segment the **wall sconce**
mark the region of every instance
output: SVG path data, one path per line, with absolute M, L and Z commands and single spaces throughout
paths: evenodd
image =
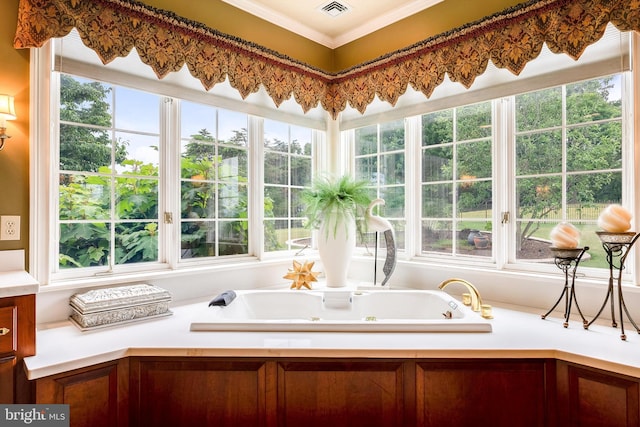
M 14 97 L 4 94 L 0 94 L 0 150 L 4 149 L 4 145 L 6 140 L 12 136 L 6 134 L 6 120 L 15 120 L 16 118 L 14 102 Z

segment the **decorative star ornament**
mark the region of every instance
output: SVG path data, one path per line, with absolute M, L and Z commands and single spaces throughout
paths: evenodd
M 309 262 L 305 261 L 304 264 L 294 260 L 293 263 L 293 269 L 289 269 L 287 274 L 282 278 L 293 280 L 293 282 L 290 288 L 293 289 L 300 289 L 305 286 L 308 289 L 312 289 L 311 282 L 317 282 L 317 278 L 320 273 L 311 271 L 312 268 L 315 262 Z

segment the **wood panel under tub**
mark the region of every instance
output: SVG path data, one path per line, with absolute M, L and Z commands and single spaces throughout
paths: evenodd
M 449 426 L 490 425 L 494 427 L 559 426 L 640 426 L 640 379 L 552 359 L 398 359 L 284 358 L 150 357 L 131 357 L 38 379 L 33 382 L 37 403 L 70 403 L 72 426 L 183 426 L 206 425 L 225 426 L 364 427 L 387 426 Z

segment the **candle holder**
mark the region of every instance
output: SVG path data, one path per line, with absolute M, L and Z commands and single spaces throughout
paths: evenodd
M 570 248 L 570 249 L 550 247 L 554 254 L 555 265 L 563 271 L 565 276 L 565 281 L 563 290 L 558 299 L 551 309 L 540 317 L 544 319 L 557 307 L 564 297 L 565 306 L 564 311 L 564 321 L 563 325 L 566 329 L 568 327 L 572 303 L 575 302 L 575 305 L 583 321 L 583 326 L 586 329 L 588 322 L 582 313 L 575 295 L 575 283 L 576 271 L 582 257 L 589 247 L 579 248 Z M 571 273 L 571 283 L 569 283 L 569 276 Z
M 604 301 L 600 309 L 593 319 L 585 325 L 585 330 L 598 319 L 609 301 L 610 305 L 612 323 L 612 327 L 617 327 L 614 299 L 614 269 L 618 271 L 617 278 L 618 309 L 621 329 L 621 339 L 626 340 L 623 315 L 625 314 L 630 323 L 634 326 L 637 332 L 640 333 L 640 329 L 631 316 L 626 306 L 623 295 L 621 283 L 625 260 L 630 250 L 640 235 L 633 232 L 614 233 L 610 232 L 597 231 L 596 233 L 601 241 L 604 248 L 609 266 L 609 279 L 607 293 Z

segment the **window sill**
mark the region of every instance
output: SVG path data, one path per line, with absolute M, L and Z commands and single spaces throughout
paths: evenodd
M 274 258 L 262 261 L 253 257 L 251 258 L 235 259 L 230 262 L 219 262 L 206 264 L 202 263 L 183 266 L 173 269 L 169 268 L 156 270 L 152 271 L 105 274 L 99 274 L 92 277 L 87 277 L 68 279 L 55 280 L 45 285 L 40 286 L 40 293 L 53 292 L 67 290 L 77 290 L 85 288 L 103 286 L 119 285 L 128 283 L 172 279 L 197 275 L 203 275 L 221 272 L 261 268 L 276 264 L 290 263 L 290 258 Z

